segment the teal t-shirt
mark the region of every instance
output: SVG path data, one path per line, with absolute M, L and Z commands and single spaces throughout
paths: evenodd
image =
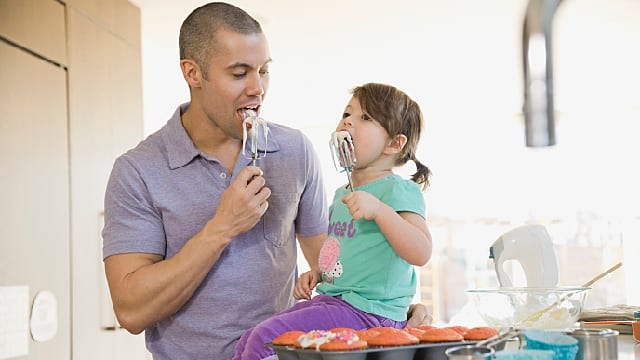
M 341 199 L 351 191 L 342 186 L 335 193 L 329 212 L 329 238 L 323 246 L 320 259 L 323 281 L 317 287 L 316 291 L 321 294 L 339 296 L 353 306 L 365 312 L 382 316 L 398 321 L 406 320 L 407 311 L 415 293 L 417 280 L 413 266 L 397 255 L 374 221 L 366 220 L 354 220 Z M 356 191 L 367 191 L 398 212 L 404 211 L 413 212 L 425 217 L 425 202 L 418 184 L 394 174 L 377 180 L 371 183 L 355 188 Z

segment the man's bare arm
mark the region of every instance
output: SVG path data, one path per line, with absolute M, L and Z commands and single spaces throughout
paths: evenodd
M 264 186 L 265 182 L 260 169 L 256 167 L 245 167 L 228 189 L 223 192 L 215 214 L 198 234 L 191 238 L 176 255 L 168 259 L 156 254 L 130 253 L 113 255 L 105 259 L 105 270 L 117 318 L 121 325 L 130 332 L 135 334 L 178 311 L 191 297 L 211 268 L 218 260 L 222 252 L 235 236 L 252 228 L 267 210 L 270 190 Z

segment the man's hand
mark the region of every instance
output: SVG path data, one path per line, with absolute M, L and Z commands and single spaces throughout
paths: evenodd
M 254 227 L 268 208 L 268 199 L 271 194 L 270 189 L 265 186 L 265 179 L 260 168 L 253 166 L 247 166 L 240 171 L 237 177 L 232 183 L 229 188 L 222 193 L 215 215 L 209 222 L 206 227 L 207 232 L 216 233 L 216 238 L 221 238 L 229 241 L 236 236 Z
M 407 314 L 408 320 L 405 328 L 409 328 L 416 327 L 422 325 L 431 325 L 433 319 L 431 314 L 428 308 L 424 305 L 420 303 L 415 304 L 410 304 L 409 310 Z

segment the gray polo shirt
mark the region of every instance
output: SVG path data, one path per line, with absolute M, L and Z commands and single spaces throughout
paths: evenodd
M 224 251 L 193 296 L 181 309 L 170 317 L 146 329 L 146 342 L 155 359 L 231 359 L 236 342 L 245 330 L 293 304 L 292 291 L 295 282 L 296 250 L 295 234 L 310 236 L 326 232 L 328 225 L 326 200 L 319 161 L 309 139 L 297 130 L 269 122 L 269 133 L 265 156 L 256 163 L 263 170 L 267 185 L 272 191 L 267 212 L 253 229 L 236 237 Z M 180 106 L 166 125 L 116 160 L 106 189 L 103 257 L 132 252 L 160 254 L 167 258 L 174 256 L 190 238 L 200 231 L 214 213 L 222 192 L 228 187 L 240 169 L 251 162 L 240 154 L 232 174 L 214 158 L 200 152 L 193 144 L 182 125 L 180 115 L 189 107 L 188 103 Z

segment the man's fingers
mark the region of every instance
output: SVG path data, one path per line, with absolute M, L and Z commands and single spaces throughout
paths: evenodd
M 263 174 L 262 170 L 258 167 L 254 166 L 245 166 L 238 174 L 237 181 L 238 181 L 243 184 L 249 184 L 252 180 L 253 178 L 257 177 L 261 177 Z

